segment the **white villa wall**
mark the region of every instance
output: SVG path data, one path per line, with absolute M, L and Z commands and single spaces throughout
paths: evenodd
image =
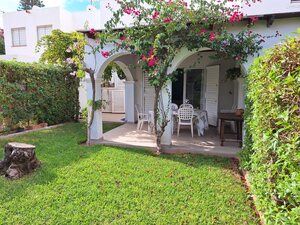
M 85 26 L 87 23 L 88 27 L 89 28 L 93 28 L 98 29 L 103 28 L 103 24 L 101 18 L 102 11 L 100 10 L 95 10 L 91 11 L 87 11 L 77 12 L 72 13 L 72 21 L 73 25 L 72 29 L 75 30 L 85 30 Z
M 275 19 L 273 23 L 270 27 L 267 27 L 266 21 L 264 20 L 260 20 L 255 22 L 255 25 L 251 27 L 251 31 L 252 29 L 254 33 L 257 33 L 265 37 L 270 36 L 270 38 L 264 38 L 265 40 L 266 41 L 262 43 L 262 48 L 258 53 L 258 55 L 262 55 L 265 54 L 265 50 L 271 48 L 275 45 L 280 43 L 282 39 L 283 39 L 287 36 L 296 36 L 295 32 L 300 28 L 300 17 L 294 17 L 296 18 L 291 18 Z M 230 26 L 229 25 L 228 30 L 233 33 L 239 31 L 244 28 L 247 24 L 244 21 L 243 23 L 235 24 L 234 26 Z M 253 56 L 249 56 L 248 60 L 247 62 L 243 64 L 246 70 L 248 70 L 253 61 L 257 55 Z M 279 36 L 275 37 L 277 31 L 283 36 Z
M 45 10 L 39 8 L 35 8 L 27 13 L 24 11 L 7 13 L 3 14 L 3 18 L 5 39 L 6 54 L 9 55 L 19 56 L 17 55 L 25 56 L 29 56 L 36 62 L 39 58 L 40 54 L 35 53 L 35 48 L 37 41 L 37 26 L 48 25 L 52 25 L 52 29 L 59 29 L 61 25 L 60 24 L 60 20 L 56 18 L 60 18 L 60 11 L 61 9 L 57 7 L 52 7 L 54 8 L 49 8 Z M 26 27 L 26 46 L 14 47 L 12 44 L 12 36 L 11 29 L 20 27 Z
M 0 59 L 7 60 L 15 60 L 25 62 L 33 62 L 38 61 L 42 52 L 36 53 L 35 50 L 38 39 L 37 32 L 37 27 L 40 26 L 51 25 L 53 30 L 55 29 L 59 29 L 65 32 L 70 32 L 78 30 L 84 30 L 84 27 L 87 21 L 90 27 L 97 29 L 100 29 L 100 10 L 71 13 L 59 7 L 43 8 L 34 7 L 33 9 L 26 12 L 24 11 L 10 12 L 3 14 L 6 55 L 0 56 Z M 26 46 L 12 46 L 12 36 L 11 29 L 20 27 L 25 27 L 26 31 Z M 80 97 L 79 95 L 81 109 L 87 105 L 86 84 L 83 80 L 79 89 Z
M 244 2 L 242 5 L 243 5 L 243 11 L 245 15 L 250 16 L 258 16 L 262 15 L 278 13 L 282 13 L 299 12 L 300 10 L 300 3 L 292 3 L 292 0 L 263 0 L 260 2 L 253 3 L 252 2 L 251 7 L 246 6 Z

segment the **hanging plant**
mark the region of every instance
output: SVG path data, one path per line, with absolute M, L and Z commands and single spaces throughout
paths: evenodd
M 239 67 L 233 67 L 235 68 L 231 68 L 226 71 L 226 79 L 229 80 L 234 80 L 240 77 L 242 77 L 241 68 Z

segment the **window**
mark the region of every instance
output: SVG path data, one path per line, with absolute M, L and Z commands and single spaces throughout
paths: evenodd
M 51 34 L 52 29 L 52 25 L 49 25 L 45 26 L 38 26 L 37 29 L 37 37 L 39 41 L 43 36 Z
M 11 30 L 12 34 L 12 44 L 14 47 L 21 46 L 26 46 L 26 30 L 23 26 L 23 28 L 14 28 Z

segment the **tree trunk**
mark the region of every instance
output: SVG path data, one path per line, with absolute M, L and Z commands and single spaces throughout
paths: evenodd
M 12 142 L 5 145 L 5 157 L 3 161 L 0 161 L 0 175 L 5 175 L 7 178 L 12 179 L 18 179 L 27 174 L 31 173 L 41 165 L 40 161 L 36 158 L 35 150 L 36 146 L 22 143 L 16 143 Z
M 88 121 L 87 134 L 87 145 L 90 145 L 91 143 L 91 127 L 94 119 L 95 107 L 95 103 L 96 87 L 95 83 L 94 72 L 90 71 L 87 73 L 89 73 L 92 85 L 92 102 L 91 111 L 90 120 Z

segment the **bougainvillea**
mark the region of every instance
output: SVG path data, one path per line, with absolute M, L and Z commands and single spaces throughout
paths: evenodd
M 247 57 L 256 53 L 260 48 L 263 38 L 248 30 L 248 23 L 245 23 L 245 28 L 234 34 L 229 32 L 227 28 L 242 20 L 244 16 L 241 10 L 241 5 L 234 0 L 212 1 L 198 0 L 194 0 L 189 3 L 182 0 L 160 0 L 156 1 L 144 0 L 125 0 L 116 2 L 119 4 L 119 9 L 113 11 L 113 18 L 107 22 L 105 31 L 96 35 L 100 48 L 104 46 L 108 43 L 114 43 L 115 48 L 108 53 L 102 52 L 103 57 L 108 57 L 121 50 L 125 50 L 135 55 L 139 56 L 143 70 L 148 74 L 150 83 L 155 89 L 155 100 L 154 104 L 155 116 L 155 134 L 156 132 L 158 151 L 161 147 L 161 138 L 168 123 L 168 111 L 164 105 L 160 102 L 162 90 L 167 82 L 174 77 L 175 73 L 169 74 L 167 72 L 174 58 L 184 46 L 190 50 L 199 50 L 204 47 L 210 48 L 216 52 L 217 57 L 228 58 L 232 58 L 240 62 L 246 61 Z M 122 19 L 124 15 L 132 17 L 133 24 L 129 27 L 124 25 Z M 246 1 L 246 5 L 250 6 L 254 1 Z M 121 23 L 125 29 L 118 29 Z M 107 4 L 107 8 L 113 10 L 111 6 Z

